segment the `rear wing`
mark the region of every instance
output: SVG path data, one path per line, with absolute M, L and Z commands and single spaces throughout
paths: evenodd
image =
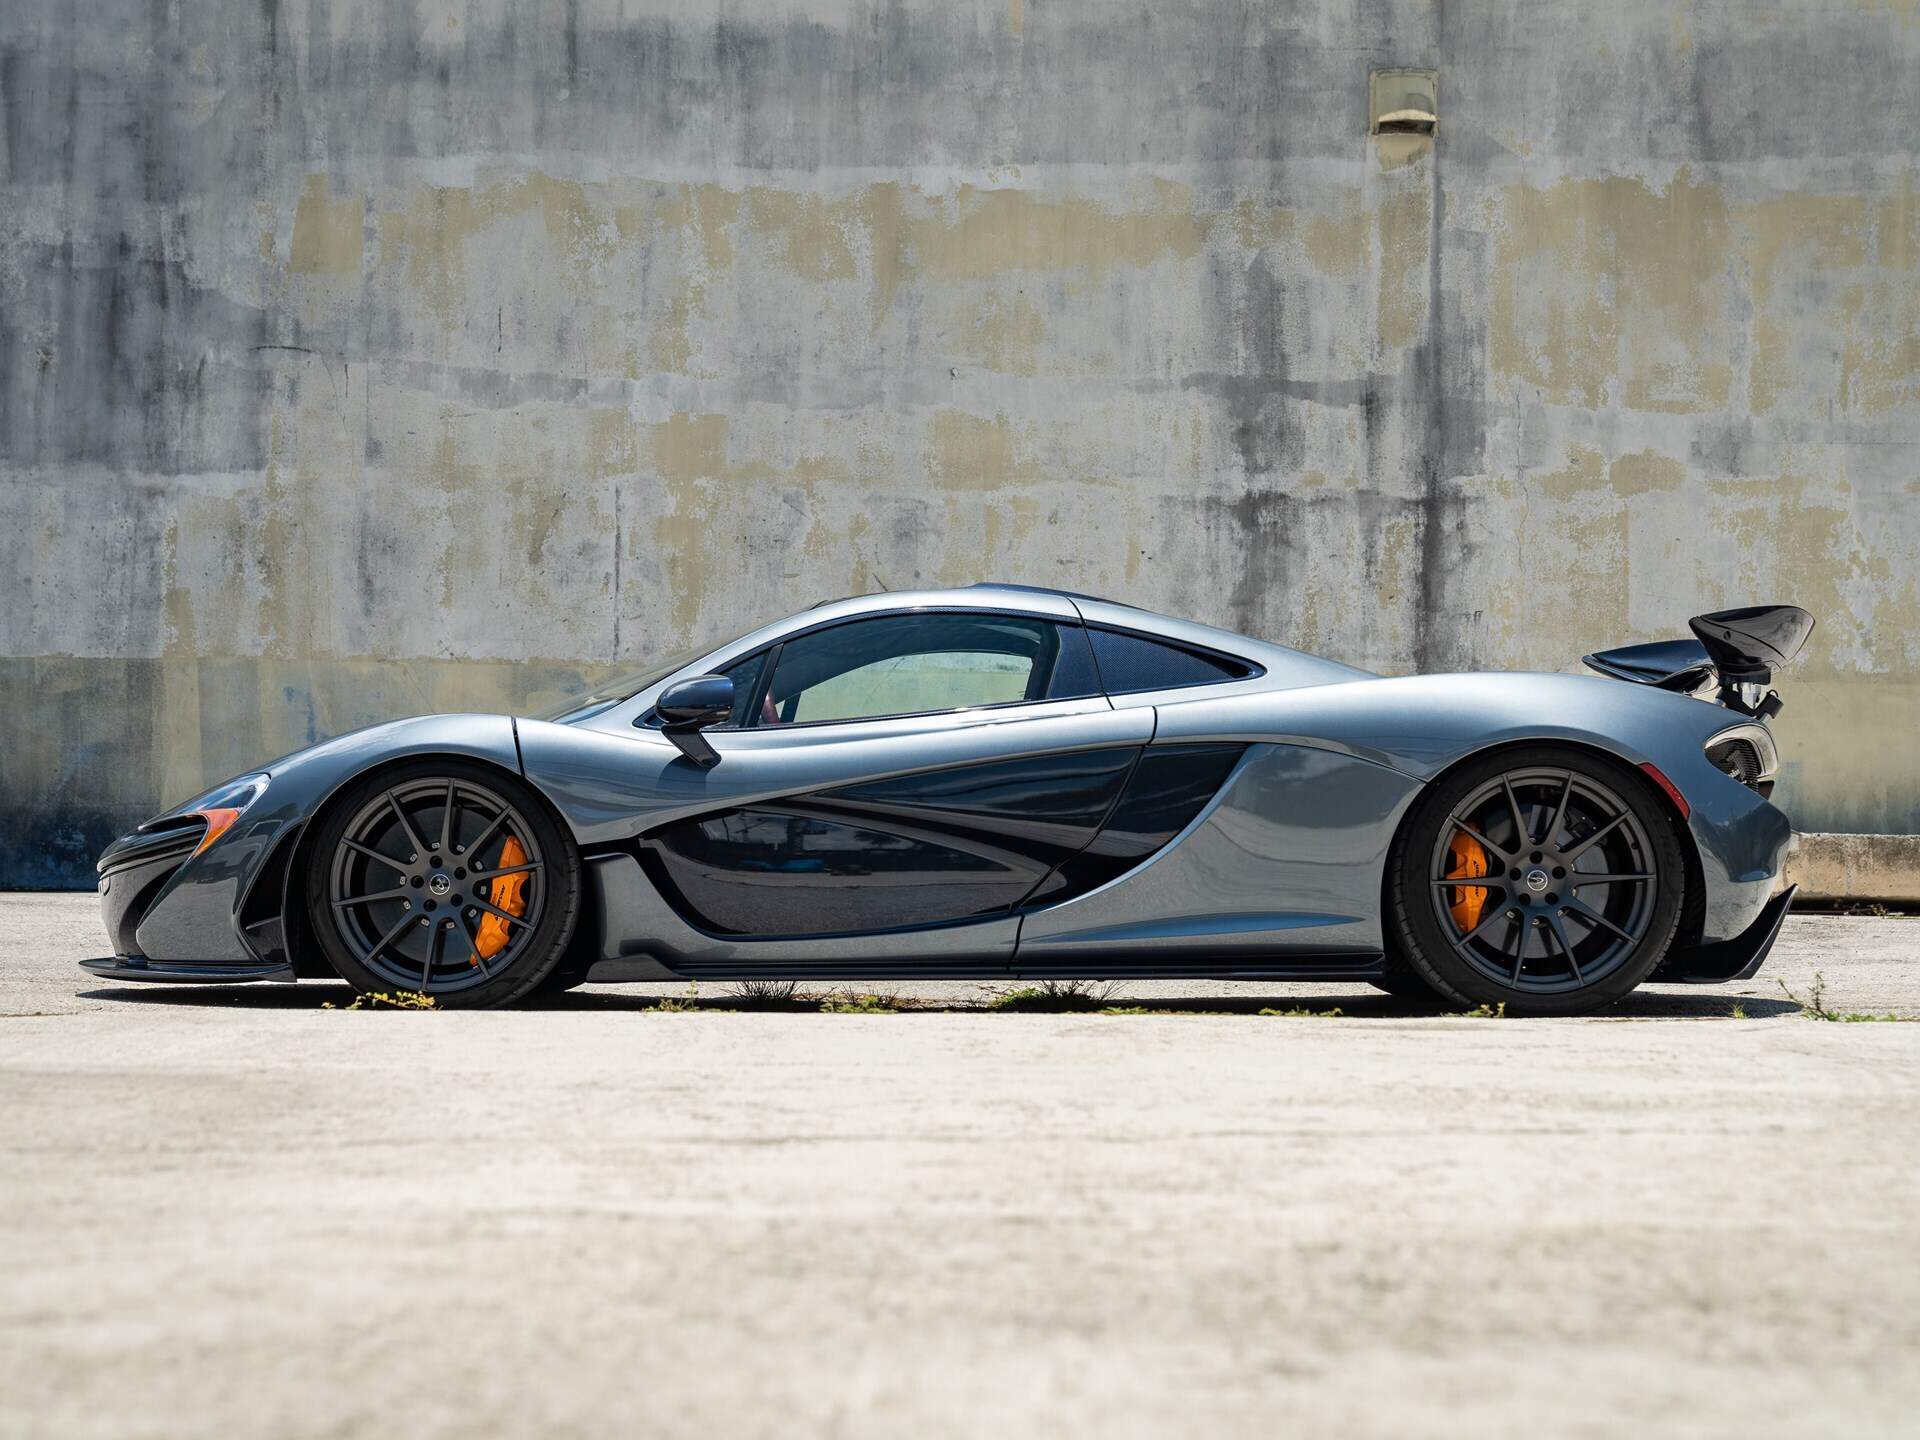
M 1730 709 L 1766 720 L 1784 708 L 1778 693 L 1769 689 L 1774 670 L 1785 666 L 1802 650 L 1816 623 L 1811 615 L 1799 607 L 1783 605 L 1750 607 L 1695 616 L 1688 622 L 1694 637 L 1626 646 L 1582 656 L 1587 667 L 1612 678 L 1715 700 Z

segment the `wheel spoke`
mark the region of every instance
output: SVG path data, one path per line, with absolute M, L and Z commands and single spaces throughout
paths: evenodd
M 442 925 L 436 923 L 431 926 L 425 954 L 422 964 L 422 974 L 420 988 L 422 994 L 426 993 L 430 986 L 433 969 L 438 960 L 444 929 Z
M 408 897 L 413 893 L 408 887 L 399 887 L 394 889 L 333 901 L 333 908 L 338 912 L 352 907 Z
M 1651 873 L 1585 873 L 1574 871 L 1568 878 L 1567 890 L 1576 890 L 1584 886 L 1598 884 L 1631 883 L 1642 883 L 1653 880 L 1655 876 Z
M 1466 876 L 1443 878 L 1430 882 L 1436 888 L 1451 888 L 1476 887 L 1497 890 L 1505 894 L 1511 889 L 1510 884 L 1502 877 L 1491 874 L 1477 877 Z
M 389 931 L 385 933 L 363 959 L 363 963 L 369 963 L 383 952 L 402 931 L 417 920 L 417 916 L 410 910 L 400 918 Z
M 1549 930 L 1559 945 L 1572 971 L 1576 984 L 1584 984 L 1584 978 L 1558 914 L 1551 914 L 1547 917 Z
M 1511 919 L 1508 934 L 1508 940 L 1514 954 L 1514 962 L 1510 982 L 1517 987 L 1520 983 L 1525 961 L 1526 935 L 1523 923 L 1515 914 Z
M 471 872 L 475 878 L 489 881 L 513 875 L 538 871 L 542 867 L 536 861 L 530 863 L 488 870 L 478 869 Z
M 1454 817 L 1451 821 L 1455 828 L 1464 833 L 1490 851 L 1505 860 L 1510 861 L 1514 858 L 1514 854 L 1494 843 L 1481 832 L 1464 820 Z
M 1509 777 L 1501 776 L 1501 783 L 1504 794 L 1507 801 L 1515 831 L 1515 850 L 1529 849 L 1534 843 Z
M 1569 866 L 1595 844 L 1625 822 L 1628 814 L 1623 811 L 1593 833 L 1585 837 L 1571 850 L 1563 853 L 1562 862 Z
M 1472 929 L 1453 942 L 1456 948 L 1465 949 L 1498 919 L 1506 917 L 1507 913 L 1504 907 L 1493 907 Z
M 377 861 L 403 875 L 409 873 L 406 864 L 380 851 L 350 839 L 341 842 L 348 848 L 368 858 Z
M 456 783 L 450 779 L 447 784 L 445 804 L 443 812 L 439 849 L 442 855 L 450 854 L 453 836 L 457 833 L 453 823 L 456 807 Z
M 393 813 L 396 817 L 410 845 L 414 847 L 416 857 L 429 849 L 421 839 L 400 804 L 394 792 L 388 791 L 385 797 Z
M 461 930 L 467 941 L 469 950 L 468 965 L 479 969 L 484 976 L 490 976 L 491 972 L 485 957 L 480 954 L 477 935 L 469 924 L 463 910 L 458 920 Z
M 1638 938 L 1584 902 L 1569 896 L 1569 909 L 1591 924 L 1604 927 L 1630 943 L 1636 942 Z
M 484 829 L 481 834 L 472 845 L 466 847 L 465 852 L 469 855 L 478 855 L 501 826 L 508 818 L 508 812 L 503 808 Z
M 1568 771 L 1552 819 L 1541 843 L 1550 846 L 1562 825 L 1573 788 L 1573 773 Z
M 510 926 L 519 926 L 525 923 L 523 917 L 514 915 L 477 896 L 470 897 L 471 904 L 509 923 Z

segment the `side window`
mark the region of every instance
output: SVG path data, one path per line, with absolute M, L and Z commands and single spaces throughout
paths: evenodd
M 1013 615 L 936 613 L 884 616 L 840 625 L 798 637 L 780 647 L 756 724 L 803 723 L 921 713 L 1099 694 L 1084 634 L 1079 628 Z
M 1097 629 L 1090 632 L 1092 648 L 1107 691 L 1112 694 L 1214 684 L 1247 678 L 1254 673 L 1252 666 L 1220 656 L 1207 655 L 1127 633 Z
M 734 681 L 734 705 L 728 721 L 728 727 L 737 728 L 751 723 L 749 714 L 758 690 L 760 678 L 769 652 L 762 650 L 733 664 L 720 672 Z

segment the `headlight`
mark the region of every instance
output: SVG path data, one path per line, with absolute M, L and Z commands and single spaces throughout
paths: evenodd
M 1778 772 L 1777 748 L 1769 730 L 1761 724 L 1742 724 L 1717 733 L 1706 743 L 1705 752 L 1710 762 L 1725 773 L 1765 796 L 1770 795 Z
M 240 818 L 265 790 L 268 777 L 262 773 L 231 780 L 167 812 L 164 816 L 141 827 L 146 830 L 164 827 L 169 822 L 197 815 L 204 821 L 207 828 L 192 854 L 197 855 L 206 850 Z

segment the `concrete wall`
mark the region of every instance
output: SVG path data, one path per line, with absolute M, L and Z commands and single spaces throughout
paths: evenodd
M 506 707 L 833 594 L 989 577 L 1072 586 L 1169 609 L 1385 670 L 1572 666 L 1585 648 L 1678 633 L 1690 612 L 1763 599 L 1805 603 L 1822 625 L 1786 690 L 1784 800 L 1807 829 L 1920 829 L 1920 184 L 1920 32 L 1911 0 L 1801 6 L 1736 3 L 1260 3 L 724 4 L 268 0 L 253 6 L 10 0 L 0 21 L 0 883 L 86 882 L 88 857 L 117 828 L 213 779 L 343 727 L 426 708 Z M 1388 63 L 1440 69 L 1439 145 L 1365 137 L 1367 70 Z

